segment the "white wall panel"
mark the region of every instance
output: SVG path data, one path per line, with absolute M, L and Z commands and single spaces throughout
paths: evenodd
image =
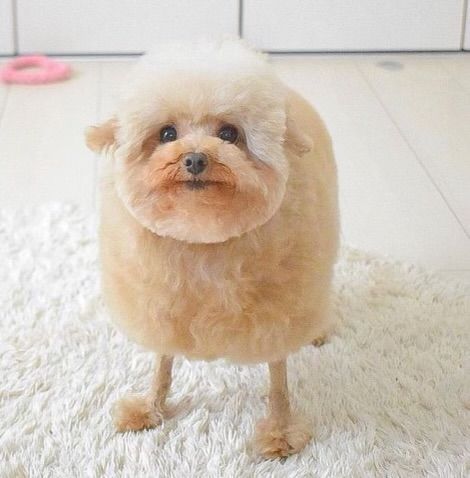
M 321 51 L 400 50 L 460 50 L 461 44 L 462 18 L 465 0 L 288 0 L 244 0 L 243 27 L 244 36 L 258 47 L 275 51 Z
M 12 4 L 12 0 L 0 0 L 0 54 L 14 54 L 14 44 L 13 21 Z
M 145 51 L 157 42 L 176 40 L 188 40 L 217 37 L 226 34 L 238 34 L 238 0 L 84 0 L 17 0 L 19 32 L 19 52 L 66 53 L 132 53 Z

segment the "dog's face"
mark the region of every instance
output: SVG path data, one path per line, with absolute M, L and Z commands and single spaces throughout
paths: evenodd
M 222 242 L 251 230 L 268 221 L 278 209 L 284 195 L 288 173 L 288 166 L 283 146 L 286 128 L 285 100 L 282 87 L 270 77 L 254 77 L 229 80 L 198 75 L 174 75 L 142 84 L 123 104 L 115 118 L 99 127 L 92 128 L 88 134 L 88 144 L 94 151 L 109 146 L 113 162 L 113 180 L 120 199 L 135 218 L 144 226 L 156 234 L 190 242 L 203 243 Z

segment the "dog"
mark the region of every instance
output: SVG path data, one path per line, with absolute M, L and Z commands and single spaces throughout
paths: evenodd
M 265 55 L 253 50 L 240 40 L 225 40 L 221 42 L 166 46 L 144 56 L 131 77 L 114 116 L 102 124 L 88 128 L 86 135 L 89 148 L 106 156 L 102 183 L 100 241 L 103 295 L 115 321 L 131 339 L 158 354 L 155 375 L 149 395 L 127 397 L 117 403 L 113 420 L 118 431 L 139 430 L 155 427 L 172 414 L 166 401 L 171 383 L 173 356 L 182 355 L 190 359 L 207 360 L 223 358 L 236 363 L 268 363 L 270 378 L 268 415 L 257 423 L 253 442 L 258 453 L 266 458 L 283 457 L 300 451 L 312 437 L 307 422 L 291 409 L 288 395 L 286 357 L 320 338 L 328 323 L 332 275 L 338 247 L 338 216 L 336 168 L 329 134 L 317 113 L 303 98 L 280 81 Z

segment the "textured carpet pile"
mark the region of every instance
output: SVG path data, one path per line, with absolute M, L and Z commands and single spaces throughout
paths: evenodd
M 322 348 L 306 347 L 289 359 L 289 381 L 293 403 L 313 424 L 315 438 L 302 453 L 281 461 L 265 461 L 255 457 L 249 444 L 255 421 L 264 414 L 268 380 L 265 366 L 236 366 L 220 361 L 205 363 L 177 359 L 170 401 L 176 403 L 188 400 L 177 419 L 168 420 L 161 428 L 139 433 L 116 434 L 109 417 L 113 402 L 127 392 L 145 392 L 151 380 L 153 356 L 129 342 L 112 324 L 100 298 L 96 240 L 96 221 L 71 206 L 50 205 L 28 210 L 0 213 L 0 477 L 178 477 L 298 477 L 470 477 L 470 301 L 468 288 L 405 265 L 393 263 L 350 249 L 343 249 L 335 280 L 336 334 Z

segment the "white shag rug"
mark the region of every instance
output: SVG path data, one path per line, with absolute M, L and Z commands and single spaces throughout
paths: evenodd
M 138 348 L 113 328 L 100 297 L 97 268 L 96 222 L 71 206 L 51 205 L 14 213 L 0 212 L 0 477 L 162 477 L 166 478 L 213 477 L 459 477 L 470 476 L 470 292 L 467 287 L 439 279 L 412 267 L 388 262 L 351 249 L 343 250 L 335 281 L 338 332 L 329 343 L 320 348 L 308 347 L 289 359 L 289 382 L 294 403 L 314 424 L 315 440 L 300 454 L 281 461 L 265 461 L 255 457 L 248 445 L 256 420 L 266 412 L 263 400 L 268 384 L 265 366 L 234 366 L 221 361 L 206 363 L 177 360 L 170 400 L 176 403 L 190 396 L 190 402 L 183 413 L 160 428 L 138 433 L 116 434 L 109 415 L 113 402 L 128 391 L 144 392 L 150 384 L 154 356 Z

